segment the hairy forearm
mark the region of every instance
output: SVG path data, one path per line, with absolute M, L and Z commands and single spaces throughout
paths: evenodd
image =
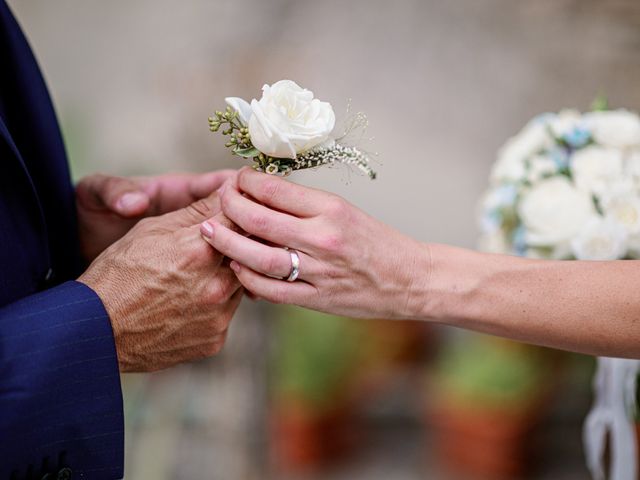
M 430 245 L 431 265 L 427 298 L 421 316 L 451 325 L 546 346 L 597 355 L 640 358 L 640 261 L 593 262 L 529 260 L 511 256 L 486 254 L 442 245 Z

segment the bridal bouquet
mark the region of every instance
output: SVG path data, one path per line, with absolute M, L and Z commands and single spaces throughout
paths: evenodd
M 507 141 L 500 151 L 491 174 L 490 186 L 481 203 L 481 245 L 485 250 L 539 258 L 594 260 L 609 260 L 640 257 L 640 119 L 637 114 L 626 110 L 600 110 L 582 114 L 573 110 L 565 110 L 555 114 L 544 114 L 533 119 L 515 136 Z
M 353 166 L 374 179 L 377 174 L 371 169 L 369 156 L 356 147 L 347 144 L 349 135 L 356 131 L 364 132 L 368 123 L 365 114 L 359 113 L 347 119 L 344 132 L 336 138 L 334 130 L 336 120 L 332 106 L 315 98 L 313 92 L 299 86 L 291 80 L 281 80 L 270 86 L 263 85 L 261 100 L 252 99 L 251 103 L 236 97 L 226 97 L 226 111 L 217 111 L 209 119 L 209 127 L 212 132 L 217 132 L 222 128 L 221 133 L 229 138 L 226 145 L 234 155 L 253 160 L 255 169 L 270 174 L 288 176 L 292 171 L 328 165 L 343 164 Z

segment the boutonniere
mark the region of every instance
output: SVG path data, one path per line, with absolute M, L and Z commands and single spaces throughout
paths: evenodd
M 270 86 L 264 84 L 260 100 L 253 99 L 250 103 L 238 97 L 226 97 L 226 111 L 218 111 L 208 119 L 211 132 L 220 132 L 229 138 L 226 145 L 235 155 L 253 160 L 255 169 L 270 174 L 286 176 L 292 171 L 337 164 L 352 166 L 375 180 L 376 174 L 370 166 L 370 157 L 358 148 L 346 144 L 345 139 L 356 130 L 364 131 L 368 123 L 365 114 L 357 113 L 348 121 L 343 133 L 337 139 L 334 134 L 336 119 L 331 104 L 315 98 L 313 92 L 301 87 L 291 80 L 281 80 Z

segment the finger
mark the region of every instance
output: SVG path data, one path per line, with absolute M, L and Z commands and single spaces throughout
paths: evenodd
M 252 293 L 245 290 L 245 294 L 250 300 L 255 301 L 259 300 L 261 298 Z
M 222 210 L 226 217 L 248 233 L 283 246 L 305 250 L 300 246 L 306 243 L 302 237 L 304 233 L 301 229 L 301 220 L 284 213 L 278 212 L 261 205 L 242 195 L 227 183 L 221 195 L 221 204 Z
M 240 191 L 248 194 L 260 202 L 280 211 L 303 217 L 311 217 L 320 213 L 322 205 L 331 194 L 322 191 L 298 185 L 278 177 L 258 172 L 246 166 L 237 173 L 237 186 Z
M 207 197 L 196 201 L 186 207 L 164 215 L 167 224 L 176 227 L 190 227 L 195 226 L 199 230 L 199 224 L 204 221 L 219 214 L 220 212 L 220 199 L 218 194 L 214 192 Z M 220 220 L 228 222 L 228 220 Z
M 88 209 L 100 211 L 109 210 L 121 216 L 129 218 L 141 216 L 146 212 L 150 204 L 150 200 L 148 195 L 140 184 L 134 179 L 97 174 L 86 177 L 79 182 L 76 189 L 78 200 Z
M 233 231 L 218 223 L 214 220 L 209 220 L 201 224 L 201 232 L 204 239 L 215 249 L 222 254 L 260 273 L 281 279 L 289 276 L 292 269 L 291 253 L 279 247 L 275 248 L 264 244 Z M 297 252 L 300 259 L 299 278 L 304 279 L 310 277 L 309 267 L 314 264 L 313 259 L 301 252 Z
M 197 199 L 206 197 L 218 189 L 228 180 L 236 176 L 238 171 L 232 170 L 221 170 L 213 172 L 198 175 L 194 175 L 190 182 L 190 192 L 193 197 Z
M 227 268 L 222 268 L 225 256 L 202 241 L 202 237 L 199 230 L 199 225 L 195 225 L 187 228 L 179 229 L 174 238 L 178 253 L 183 259 L 187 268 L 196 269 L 206 268 L 210 272 L 212 278 L 216 276 L 219 270 L 225 270 L 229 273 L 233 273 Z M 206 296 L 211 296 L 214 294 L 207 291 Z
M 216 269 L 209 282 L 204 301 L 212 305 L 223 305 L 229 302 L 242 286 L 239 281 L 233 270 L 228 267 L 221 267 Z
M 232 261 L 230 266 L 237 276 L 239 280 L 246 290 L 255 296 L 260 297 L 273 303 L 282 304 L 292 304 L 302 306 L 311 306 L 318 294 L 316 288 L 308 283 L 296 281 L 294 282 L 288 282 L 271 278 L 253 271 L 245 266 L 240 265 L 238 262 Z

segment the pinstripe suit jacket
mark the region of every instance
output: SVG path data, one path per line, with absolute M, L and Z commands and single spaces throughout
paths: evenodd
M 4 0 L 0 0 L 0 479 L 117 479 L 123 477 L 123 426 L 122 399 L 115 347 L 109 318 L 99 298 L 91 289 L 73 280 L 82 269 L 78 246 L 74 194 L 60 132 L 46 87 L 28 45 Z

